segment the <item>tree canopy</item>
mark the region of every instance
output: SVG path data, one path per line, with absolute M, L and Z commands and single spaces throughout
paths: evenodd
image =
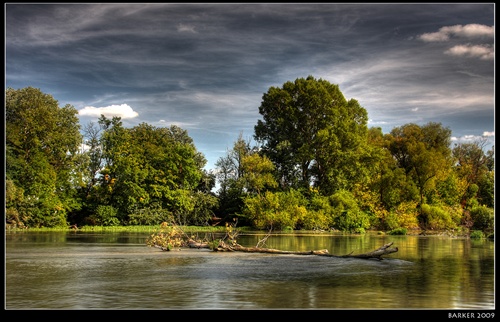
M 364 145 L 366 141 L 368 116 L 366 110 L 354 99 L 347 101 L 337 85 L 332 84 L 327 81 L 310 76 L 306 78 L 300 78 L 292 82 L 286 82 L 281 88 L 272 87 L 263 96 L 259 111 L 262 116 L 255 127 L 255 139 L 262 144 L 262 150 L 276 166 L 279 181 L 283 187 L 291 187 L 295 188 L 308 187 L 313 184 L 326 193 L 331 193 L 332 189 L 347 188 L 350 182 L 350 178 L 355 172 L 355 166 L 358 159 L 362 158 Z
M 79 204 L 75 199 L 73 167 L 76 161 L 76 154 L 82 141 L 79 122 L 76 109 L 69 105 L 60 108 L 58 102 L 50 95 L 42 93 L 39 89 L 30 87 L 19 90 L 6 89 L 6 173 L 5 178 L 9 183 L 7 193 L 12 193 L 17 196 L 17 202 L 5 205 L 9 208 L 8 216 L 10 220 L 20 221 L 33 226 L 42 224 L 59 225 L 66 224 L 67 213 L 79 208 Z
M 80 125 L 76 109 L 70 105 L 61 106 L 52 96 L 32 87 L 6 90 L 6 175 L 6 223 L 18 227 L 47 227 L 77 225 L 156 225 L 167 222 L 174 222 L 179 225 L 209 225 L 215 223 L 238 223 L 259 229 L 274 230 L 302 229 L 315 230 L 337 230 L 361 233 L 368 229 L 397 231 L 409 229 L 444 229 L 467 232 L 476 229 L 491 232 L 494 226 L 494 148 L 484 152 L 485 140 L 451 146 L 451 130 L 438 122 L 404 124 L 384 134 L 381 129 L 367 126 L 368 112 L 354 99 L 346 99 L 337 85 L 310 76 L 283 83 L 283 87 L 272 87 L 263 95 L 253 135 L 255 144 L 239 135 L 231 149 L 215 163 L 216 169 L 205 171 L 206 160 L 186 130 L 176 126 L 158 127 L 145 123 L 126 128 L 119 117 L 108 118 L 102 114 L 96 123 Z

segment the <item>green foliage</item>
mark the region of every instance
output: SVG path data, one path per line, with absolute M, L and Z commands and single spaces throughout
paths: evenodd
M 240 133 L 238 138 L 235 142 L 232 149 L 227 152 L 226 156 L 219 158 L 215 165 L 217 169 L 216 174 L 216 178 L 219 183 L 220 187 L 218 191 L 219 205 L 217 211 L 219 215 L 224 217 L 231 214 L 241 213 L 244 206 L 243 200 L 246 194 L 244 190 L 245 183 L 243 179 L 244 172 L 243 167 L 243 160 L 251 151 L 250 142 L 245 141 Z
M 203 226 L 204 225 L 208 225 L 208 223 L 214 215 L 214 211 L 218 206 L 218 198 L 210 193 L 205 193 L 201 191 L 196 192 L 192 193 L 192 197 L 194 200 L 194 207 L 191 212 L 190 219 L 190 223 L 193 225 Z
M 272 162 L 265 156 L 261 156 L 257 153 L 253 153 L 243 157 L 241 161 L 241 165 L 243 172 L 242 180 L 244 186 L 248 192 L 255 192 L 259 195 L 263 189 L 268 188 L 275 188 L 278 184 L 273 176 L 274 166 Z
M 67 212 L 79 208 L 79 201 L 75 200 L 74 185 L 74 175 L 77 171 L 76 161 L 78 148 L 81 142 L 76 108 L 69 105 L 60 108 L 57 101 L 50 95 L 42 93 L 39 89 L 28 87 L 23 89 L 15 90 L 9 87 L 6 91 L 6 179 L 10 180 L 16 188 L 16 194 L 21 193 L 9 205 L 9 214 L 25 225 L 36 227 L 65 225 Z
M 452 150 L 455 161 L 454 170 L 463 183 L 465 192 L 464 192 L 461 200 L 462 204 L 467 202 L 472 198 L 476 198 L 480 199 L 482 204 L 493 207 L 494 203 L 494 148 L 485 154 L 483 149 L 488 141 L 484 138 L 475 142 L 458 144 Z M 469 209 L 478 205 L 476 204 L 467 206 Z M 470 190 L 472 185 L 477 186 Z
M 129 214 L 129 218 L 128 225 L 159 225 L 163 222 L 169 222 L 173 221 L 173 215 L 167 209 L 162 209 L 158 203 L 154 204 L 154 203 L 149 206 L 140 209 L 136 209 L 133 213 Z
M 305 194 L 304 198 L 306 198 L 308 202 L 307 207 L 307 214 L 298 225 L 297 228 L 309 230 L 327 230 L 333 227 L 333 215 L 334 209 L 330 203 L 329 197 L 321 195 L 317 189 L 310 188 L 308 192 Z
M 479 230 L 475 230 L 470 233 L 470 238 L 473 239 L 480 239 L 485 238 L 485 235 L 483 231 Z
M 168 128 L 159 128 L 143 123 L 129 129 L 123 127 L 120 118 L 116 117 L 110 120 L 102 115 L 98 122 L 103 130 L 99 141 L 103 147 L 101 155 L 105 165 L 104 169 L 100 171 L 100 181 L 93 188 L 94 204 L 109 204 L 118 210 L 118 219 L 122 222 L 128 222 L 132 224 L 145 223 L 157 223 L 168 219 L 171 215 L 184 224 L 205 222 L 216 202 L 206 188 L 210 181 L 201 186 L 202 179 L 211 179 L 202 169 L 206 162 L 203 156 L 197 152 L 192 140 L 185 131 L 175 126 Z M 197 188 L 206 189 L 202 191 Z
M 351 232 L 361 232 L 370 227 L 370 219 L 368 215 L 359 209 L 357 202 L 352 193 L 345 190 L 342 190 L 330 196 L 330 202 L 334 208 L 333 212 L 334 220 L 334 227 L 342 231 Z
M 362 146 L 365 142 L 367 131 L 366 123 L 368 119 L 366 110 L 360 106 L 356 100 L 346 100 L 337 85 L 332 84 L 327 81 L 310 76 L 306 78 L 299 78 L 292 82 L 285 82 L 281 88 L 272 87 L 263 96 L 259 112 L 263 117 L 255 127 L 255 139 L 262 143 L 262 153 L 268 157 L 276 166 L 277 180 L 285 186 L 297 189 L 302 188 L 308 188 L 313 181 L 326 195 L 338 188 L 350 184 L 352 176 L 358 174 L 360 156 L 364 155 Z
M 434 195 L 435 200 L 429 200 L 429 202 L 437 202 L 441 201 L 450 206 L 458 204 L 462 195 L 460 179 L 457 176 L 456 172 L 450 172 L 448 176 L 444 180 L 440 181 L 436 184 L 436 192 L 435 197 Z
M 440 123 L 429 122 L 425 125 L 421 126 L 411 123 L 393 129 L 388 137 L 389 144 L 389 150 L 393 156 L 397 161 L 398 166 L 405 171 L 407 178 L 413 181 L 419 192 L 419 201 L 421 205 L 426 202 L 426 196 L 433 193 L 436 187 L 436 183 L 446 178 L 451 170 L 452 158 L 449 146 L 451 141 L 451 130 L 442 126 Z
M 272 87 L 264 94 L 259 111 L 262 116 L 255 127 L 254 137 L 261 145 L 253 147 L 239 135 L 232 149 L 216 163 L 217 171 L 208 173 L 204 168 L 206 161 L 186 131 L 176 126 L 162 128 L 143 123 L 126 129 L 118 116 L 108 120 L 103 114 L 96 125 L 91 123 L 80 132 L 76 109 L 69 105 L 60 108 L 53 97 L 31 87 L 18 90 L 7 88 L 6 93 L 5 220 L 9 227 L 65 227 L 72 223 L 113 227 L 119 224 L 136 225 L 156 225 L 174 220 L 183 225 L 207 225 L 213 216 L 222 217 L 225 222 L 237 217 L 240 221 L 259 229 L 332 229 L 361 233 L 370 228 L 386 230 L 411 229 L 475 229 L 494 234 L 494 149 L 484 153 L 485 140 L 469 144 L 460 144 L 450 151 L 451 131 L 440 124 L 431 122 L 422 126 L 411 123 L 395 128 L 387 135 L 379 128 L 367 129 L 367 112 L 356 100 L 346 100 L 337 85 L 310 76 L 285 83 L 281 88 Z M 217 180 L 220 186 L 217 194 L 211 193 Z M 83 151 L 82 143 L 89 148 Z
M 426 229 L 442 230 L 453 229 L 457 229 L 457 223 L 452 211 L 448 208 L 444 207 L 440 205 L 435 205 L 423 204 L 421 207 L 421 216 L 425 218 L 426 225 Z
M 259 229 L 269 229 L 280 230 L 286 227 L 296 227 L 305 217 L 307 213 L 304 199 L 300 192 L 293 189 L 287 192 L 274 192 L 267 191 L 261 196 L 253 196 L 245 198 L 245 204 L 244 213 L 252 222 L 255 227 Z
M 490 171 L 483 174 L 478 180 L 477 184 L 479 188 L 478 195 L 477 193 L 477 198 L 481 204 L 486 206 L 490 208 L 494 208 L 495 192 L 495 176 L 494 171 Z
M 415 201 L 401 202 L 397 207 L 388 213 L 387 213 L 385 217 L 381 219 L 382 224 L 384 229 L 393 230 L 399 228 L 415 229 L 419 227 L 418 216 L 417 202 Z
M 369 189 L 369 186 L 364 184 L 356 184 L 353 191 L 353 196 L 358 202 L 361 211 L 362 211 L 368 215 L 370 219 L 370 226 L 376 228 L 382 227 L 382 219 L 385 218 L 388 212 L 384 207 L 380 200 L 377 192 Z
M 182 225 L 187 225 L 189 221 L 190 213 L 194 210 L 195 206 L 195 201 L 192 197 L 191 191 L 186 189 L 177 189 L 168 191 L 165 195 L 165 204 L 167 209 L 171 210 L 176 222 Z
M 6 208 L 5 219 L 7 224 L 15 226 L 24 226 L 24 224 L 20 217 L 19 209 L 18 208 L 23 202 L 23 189 L 16 186 L 12 180 L 8 179 L 5 183 L 5 210 Z
M 407 233 L 407 229 L 402 227 L 398 228 L 392 230 L 387 233 L 390 235 L 406 235 Z
M 485 231 L 489 231 L 494 229 L 494 213 L 493 209 L 485 206 L 475 206 L 470 210 L 470 214 L 472 221 L 473 219 L 473 224 L 472 228 L 475 229 Z
M 469 184 L 463 196 L 462 201 L 465 205 L 464 209 L 470 210 L 479 206 L 479 202 L 476 197 L 477 197 L 477 193 L 479 189 L 478 185 L 474 184 Z
M 363 232 L 370 227 L 370 223 L 368 215 L 360 211 L 345 211 L 336 216 L 334 222 L 336 228 L 342 231 L 349 232 L 359 232 L 359 233 Z
M 120 223 L 120 221 L 117 217 L 118 210 L 112 206 L 106 205 L 98 205 L 95 211 L 95 214 L 91 215 L 89 219 L 90 219 L 92 223 L 96 225 L 109 226 L 118 226 Z

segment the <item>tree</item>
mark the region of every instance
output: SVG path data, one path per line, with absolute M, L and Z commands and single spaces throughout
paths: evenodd
M 446 180 L 450 173 L 452 161 L 450 148 L 451 136 L 451 130 L 443 126 L 439 123 L 430 122 L 422 126 L 412 123 L 407 124 L 393 129 L 387 138 L 389 141 L 389 150 L 397 162 L 399 167 L 404 169 L 409 187 L 414 183 L 419 192 L 419 205 L 421 206 L 433 197 L 436 191 L 436 183 Z M 426 220 L 422 218 L 424 226 Z
M 255 152 L 245 156 L 242 160 L 243 176 L 242 178 L 244 186 L 247 192 L 253 192 L 258 194 L 256 195 L 260 195 L 264 188 L 273 188 L 277 187 L 277 183 L 273 175 L 274 166 L 270 160 L 266 156 L 262 156 Z
M 454 169 L 457 174 L 463 181 L 463 191 L 460 202 L 464 205 L 467 201 L 467 192 L 472 184 L 483 186 L 483 189 L 479 189 L 478 193 L 484 200 L 483 204 L 493 207 L 491 195 L 492 194 L 490 177 L 494 170 L 494 150 L 492 149 L 486 155 L 483 150 L 486 144 L 486 139 L 481 139 L 472 143 L 466 143 L 456 144 L 452 151 L 455 162 Z
M 9 87 L 6 91 L 6 179 L 12 180 L 12 186 L 17 191 L 23 191 L 22 203 L 13 204 L 20 216 L 20 220 L 25 224 L 31 226 L 57 226 L 66 225 L 66 216 L 68 212 L 78 207 L 73 184 L 75 171 L 76 153 L 81 143 L 80 127 L 76 116 L 77 110 L 69 104 L 61 108 L 58 103 L 51 95 L 45 94 L 38 89 L 31 87 L 16 90 Z
M 383 135 L 381 128 L 370 128 L 368 134 L 368 144 L 374 156 L 373 160 L 370 164 L 371 169 L 370 174 L 363 183 L 359 184 L 360 187 L 367 188 L 376 194 L 381 205 L 389 212 L 400 203 L 407 200 L 413 200 L 412 189 L 410 185 L 408 185 L 404 169 L 399 166 L 396 158 L 391 154 L 390 147 L 393 137 L 389 134 Z
M 102 116 L 99 121 L 104 130 L 100 139 L 103 150 L 105 166 L 101 172 L 100 187 L 96 190 L 101 192 L 99 201 L 96 205 L 109 205 L 118 210 L 117 214 L 121 223 L 131 223 L 138 224 L 151 223 L 156 224 L 174 217 L 179 221 L 187 224 L 205 222 L 211 217 L 211 210 L 216 204 L 215 197 L 209 191 L 203 192 L 210 183 L 210 177 L 202 170 L 207 161 L 202 154 L 197 151 L 192 139 L 188 135 L 186 131 L 176 126 L 168 128 L 159 128 L 143 123 L 129 129 L 123 128 L 120 118 L 114 118 L 110 120 Z
M 306 79 L 302 78 L 297 79 L 293 82 L 286 82 L 282 88 L 272 87 L 263 96 L 259 111 L 264 119 L 258 121 L 255 127 L 255 139 L 262 144 L 262 152 L 275 164 L 277 173 L 277 180 L 282 187 L 307 188 L 314 184 L 327 195 L 339 189 L 347 188 L 352 177 L 356 176 L 357 166 L 364 153 L 360 153 L 360 149 L 366 141 L 367 127 L 367 111 L 354 99 L 347 101 L 337 85 L 332 84 L 325 80 L 313 78 L 309 75 Z
M 243 164 L 243 160 L 251 151 L 251 143 L 243 139 L 242 133 L 240 133 L 237 139 L 234 143 L 232 149 L 228 150 L 226 156 L 219 158 L 215 164 L 216 168 L 216 177 L 220 187 L 217 193 L 219 200 L 219 208 L 217 212 L 219 216 L 226 217 L 226 216 L 241 213 L 243 205 L 243 200 L 245 193 L 243 181 L 241 179 L 244 175 Z
M 83 182 L 84 180 L 85 187 L 84 194 L 85 192 L 85 197 L 89 197 L 92 190 L 97 184 L 101 169 L 103 168 L 103 149 L 100 138 L 100 134 L 103 128 L 98 126 L 95 123 L 91 122 L 85 126 L 83 130 L 85 141 L 86 150 L 82 152 L 88 157 Z

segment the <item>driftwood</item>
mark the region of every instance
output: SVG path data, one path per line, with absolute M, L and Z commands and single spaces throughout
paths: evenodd
M 217 248 L 213 249 L 215 251 L 235 251 L 253 253 L 287 254 L 292 255 L 312 255 L 342 258 L 379 259 L 377 260 L 383 260 L 382 256 L 388 255 L 397 252 L 399 248 L 389 248 L 392 246 L 393 242 L 388 243 L 373 251 L 361 254 L 354 254 L 352 253 L 344 255 L 337 255 L 329 254 L 328 249 L 305 251 L 287 251 L 267 248 L 255 247 L 245 247 L 236 243 L 228 244 L 223 241 L 220 241 Z M 191 240 L 187 244 L 189 248 L 210 248 L 208 243 L 202 243 Z

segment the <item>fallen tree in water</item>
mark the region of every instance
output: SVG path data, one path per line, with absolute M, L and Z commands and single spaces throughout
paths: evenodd
M 271 235 L 267 235 L 254 247 L 246 247 L 238 244 L 236 240 L 238 233 L 232 225 L 226 225 L 226 234 L 223 238 L 210 241 L 197 240 L 192 236 L 185 234 L 179 226 L 166 223 L 162 223 L 160 230 L 149 237 L 146 242 L 149 247 L 156 247 L 164 251 L 170 251 L 174 249 L 183 247 L 200 249 L 202 248 L 209 249 L 220 252 L 237 252 L 260 253 L 299 255 L 312 255 L 342 258 L 376 259 L 383 260 L 382 256 L 388 255 L 398 251 L 397 247 L 391 248 L 393 242 L 386 244 L 375 250 L 365 253 L 357 254 L 335 255 L 329 253 L 327 249 L 306 251 L 287 251 L 262 247 L 259 246 Z

